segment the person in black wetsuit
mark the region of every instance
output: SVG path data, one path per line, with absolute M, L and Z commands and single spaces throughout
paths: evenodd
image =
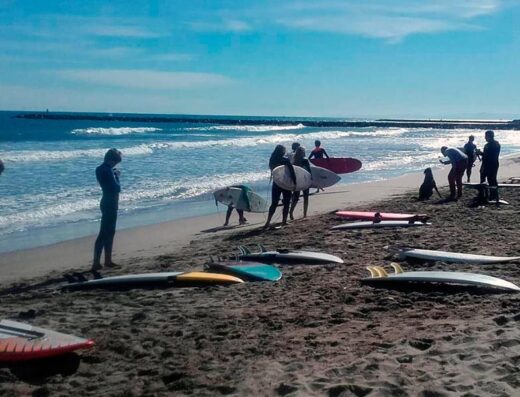
M 4 165 L 4 164 L 1 159 L 0 161 L 0 176 L 3 172 L 5 168 Z
M 266 222 L 264 228 L 268 227 L 275 212 L 281 195 L 282 195 L 283 210 L 282 215 L 282 225 L 287 225 L 287 220 L 291 198 L 291 191 L 280 188 L 273 180 L 272 187 L 272 198 L 271 205 L 268 212 L 268 217 Z M 294 170 L 292 165 L 288 159 L 285 156 L 286 148 L 282 145 L 277 145 L 271 155 L 269 162 L 269 167 L 272 172 L 277 167 L 283 165 L 289 166 L 291 175 L 294 181 L 296 180 Z
M 488 129 L 485 133 L 486 144 L 483 151 L 476 152 L 482 156 L 482 163 L 480 173 L 481 178 L 480 183 L 485 183 L 487 179 L 488 186 L 498 186 L 497 175 L 499 167 L 499 158 L 501 146 L 500 146 L 499 142 L 494 139 L 494 131 Z M 490 200 L 496 199 L 496 189 L 490 190 Z
M 233 185 L 229 187 L 240 188 L 242 191 L 242 196 L 248 203 L 247 196 L 247 190 L 250 190 L 247 186 L 243 185 Z M 237 208 L 236 210 L 239 216 L 239 225 L 243 225 L 243 224 L 247 223 L 247 219 L 244 216 L 244 211 L 243 209 L 239 209 Z M 229 205 L 226 214 L 225 222 L 223 226 L 228 226 L 230 217 L 234 208 L 232 205 Z M 248 206 L 249 208 L 249 203 Z
M 305 148 L 300 146 L 296 150 L 292 161 L 293 165 L 298 166 L 303 168 L 311 174 L 310 162 L 305 158 Z M 295 219 L 294 218 L 293 213 L 296 206 L 299 200 L 300 195 L 300 191 L 296 191 L 292 193 L 291 205 L 289 215 L 291 220 Z M 303 205 L 303 215 L 304 219 L 307 215 L 309 198 L 309 188 L 303 191 L 304 204 Z
M 477 148 L 475 144 L 474 143 L 474 139 L 475 139 L 473 135 L 469 135 L 468 141 L 464 146 L 464 151 L 468 158 L 466 173 L 467 177 L 467 181 L 469 184 L 470 180 L 473 166 L 476 159 L 478 157 L 477 152 Z
M 321 142 L 318 140 L 316 140 L 315 143 L 315 147 L 312 151 L 308 158 L 309 158 L 309 160 L 313 158 L 320 159 L 324 158 L 324 155 L 326 158 L 330 158 L 325 150 L 326 149 L 321 148 Z
M 111 267 L 115 265 L 112 261 L 112 253 L 113 241 L 116 229 L 119 195 L 120 191 L 119 172 L 115 167 L 122 159 L 121 152 L 114 148 L 106 152 L 103 163 L 96 168 L 96 178 L 102 190 L 102 197 L 100 203 L 100 207 L 102 215 L 100 229 L 99 233 L 94 246 L 94 256 L 92 268 L 93 272 L 100 270 L 102 266 L 100 262 L 102 252 L 104 249 L 104 266 Z

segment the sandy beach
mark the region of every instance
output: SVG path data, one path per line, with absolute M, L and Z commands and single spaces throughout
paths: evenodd
M 343 265 L 311 266 L 280 266 L 284 277 L 277 283 L 246 283 L 229 287 L 60 293 L 57 289 L 64 271 L 89 269 L 94 236 L 49 246 L 0 255 L 2 299 L 0 316 L 95 339 L 96 348 L 80 353 L 81 361 L 75 372 L 45 375 L 6 366 L 0 368 L 0 394 L 5 395 L 92 395 L 129 396 L 152 395 L 199 396 L 232 395 L 425 396 L 508 396 L 520 393 L 517 369 L 520 358 L 518 295 L 491 293 L 474 288 L 389 290 L 361 285 L 360 279 L 367 276 L 366 265 L 388 266 L 396 257 L 391 247 L 402 245 L 423 248 L 506 256 L 518 255 L 520 189 L 503 189 L 500 197 L 511 202 L 510 206 L 471 207 L 475 190 L 465 190 L 463 199 L 455 203 L 439 204 L 435 198 L 425 204 L 414 200 L 423 175 L 419 173 L 381 182 L 342 186 L 311 197 L 311 215 L 276 230 L 260 230 L 264 214 L 249 217 L 249 227 L 228 230 L 212 231 L 223 222 L 223 213 L 121 231 L 116 234 L 115 260 L 123 266 L 102 274 L 114 274 L 201 269 L 210 255 L 233 256 L 238 245 L 315 250 L 338 255 L 346 261 Z M 432 227 L 393 230 L 331 231 L 329 227 L 342 223 L 332 212 L 345 208 L 430 214 Z M 515 263 L 495 265 L 462 265 L 411 263 L 401 262 L 406 269 L 467 271 L 493 275 L 520 285 L 520 271 Z M 520 156 L 502 160 L 499 178 L 520 176 Z M 445 185 L 449 166 L 434 170 L 438 185 Z M 57 282 L 38 289 L 29 286 L 55 278 Z

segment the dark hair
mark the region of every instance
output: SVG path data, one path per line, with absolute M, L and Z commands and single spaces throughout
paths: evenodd
M 106 162 L 112 161 L 116 163 L 116 164 L 122 161 L 122 155 L 120 151 L 115 148 L 111 148 L 105 153 L 104 160 Z
M 486 137 L 487 136 L 489 135 L 492 138 L 494 138 L 494 131 L 492 130 L 487 130 L 485 133 Z
M 446 146 L 442 146 L 441 148 L 441 152 L 443 152 L 449 148 Z
M 269 164 L 270 169 L 272 170 L 278 165 L 279 165 L 282 160 L 286 150 L 284 146 L 282 145 L 277 145 L 272 153 L 270 157 Z
M 296 150 L 293 160 L 293 164 L 299 166 L 301 166 L 305 157 L 305 148 L 301 146 Z
M 291 148 L 293 148 L 291 149 L 295 151 L 300 147 L 300 143 L 296 142 L 293 142 Z
M 320 146 L 321 144 L 320 140 L 315 140 L 315 146 Z
M 469 140 L 474 140 L 475 139 L 474 135 L 470 135 L 469 138 Z

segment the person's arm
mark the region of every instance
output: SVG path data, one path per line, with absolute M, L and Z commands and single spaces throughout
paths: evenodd
M 324 150 L 326 149 L 322 149 L 323 153 L 328 160 L 330 158 L 326 151 Z
M 308 157 L 309 160 L 313 158 L 315 156 L 315 152 L 313 151 L 311 151 L 310 155 Z
M 116 176 L 113 170 L 109 167 L 103 167 L 100 173 L 100 184 L 104 192 L 111 194 L 115 194 L 120 192 L 120 185 Z
M 451 164 L 451 160 L 442 160 L 442 158 L 439 159 L 440 163 L 445 164 L 443 165 Z

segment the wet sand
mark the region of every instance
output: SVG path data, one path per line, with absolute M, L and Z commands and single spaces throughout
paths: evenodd
M 424 248 L 497 255 L 519 255 L 520 189 L 502 190 L 501 195 L 511 206 L 471 207 L 476 191 L 466 190 L 463 199 L 456 203 L 438 204 L 435 198 L 426 204 L 415 201 L 417 182 L 412 193 L 403 193 L 402 182 L 395 180 L 385 182 L 396 188 L 385 192 L 385 199 L 376 204 L 382 189 L 374 189 L 366 202 L 358 200 L 356 208 L 394 212 L 429 213 L 433 226 L 394 230 L 333 231 L 329 227 L 344 222 L 330 212 L 299 219 L 284 228 L 268 231 L 253 228 L 197 235 L 183 248 L 164 245 L 152 255 L 147 251 L 122 260 L 122 267 L 105 274 L 172 270 L 190 270 L 202 267 L 209 255 L 233 256 L 238 244 L 323 251 L 343 257 L 345 264 L 321 266 L 280 266 L 284 276 L 278 283 L 247 283 L 226 287 L 149 290 L 136 289 L 124 292 L 96 291 L 61 293 L 54 288 L 60 283 L 22 292 L 9 291 L 3 282 L 0 318 L 9 318 L 92 338 L 98 343 L 93 350 L 82 352 L 79 368 L 72 374 L 61 374 L 45 377 L 23 374 L 9 367 L 0 367 L 0 395 L 106 395 L 129 396 L 151 395 L 200 396 L 230 395 L 427 396 L 508 396 L 519 394 L 518 366 L 520 362 L 520 295 L 492 293 L 476 288 L 451 288 L 443 291 L 424 287 L 396 290 L 373 288 L 359 283 L 367 275 L 366 265 L 388 266 L 396 257 L 391 247 L 402 245 Z M 471 271 L 500 277 L 520 285 L 519 263 L 492 265 L 425 264 L 400 262 L 406 269 Z M 520 174 L 518 160 L 510 160 L 509 166 L 502 165 L 501 178 Z M 44 276 L 31 279 L 27 286 L 61 275 L 64 268 L 57 268 Z M 333 209 L 346 208 L 345 202 L 340 200 Z M 436 173 L 436 179 L 440 185 L 445 179 Z

